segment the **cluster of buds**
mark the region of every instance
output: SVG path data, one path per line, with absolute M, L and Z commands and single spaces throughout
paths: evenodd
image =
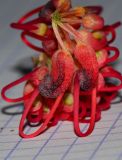
M 72 8 L 71 1 L 69 0 L 50 0 L 49 2 L 42 6 L 33 10 L 25 15 L 16 23 L 10 24 L 14 28 L 22 30 L 21 37 L 24 43 L 31 48 L 39 52 L 39 56 L 33 57 L 34 67 L 32 72 L 17 80 L 11 83 L 2 89 L 2 97 L 9 102 L 17 102 L 24 101 L 24 110 L 20 121 L 19 132 L 20 136 L 27 138 L 32 138 L 42 133 L 52 126 L 56 126 L 59 121 L 72 121 L 74 126 L 74 130 L 77 136 L 84 137 L 92 133 L 96 122 L 100 120 L 102 111 L 109 109 L 111 101 L 116 97 L 117 93 L 122 87 L 122 75 L 112 67 L 111 63 L 113 63 L 119 56 L 119 50 L 110 44 L 116 39 L 116 34 L 115 29 L 120 26 L 120 22 L 110 25 L 105 25 L 104 19 L 99 15 L 102 11 L 102 7 L 98 6 L 89 6 Z M 10 98 L 5 95 L 6 91 L 19 84 L 26 81 L 24 88 L 23 96 L 18 98 Z M 24 133 L 24 124 L 39 125 L 38 129 L 33 133 L 28 134 Z M 85 133 L 80 130 L 80 123 L 87 123 L 89 126 Z M 40 46 L 37 46 L 30 41 L 27 37 L 40 41 Z M 27 20 L 31 16 L 36 17 L 28 22 Z M 120 82 L 111 81 L 113 78 Z

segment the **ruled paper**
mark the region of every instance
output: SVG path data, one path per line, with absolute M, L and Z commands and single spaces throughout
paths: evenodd
M 16 105 L 7 103 L 0 98 L 0 160 L 20 160 L 24 159 L 29 160 L 122 160 L 122 98 L 122 92 L 120 96 L 111 104 L 111 109 L 102 113 L 102 119 L 97 123 L 93 133 L 89 136 L 84 138 L 79 138 L 75 135 L 73 130 L 73 126 L 71 122 L 60 122 L 57 126 L 53 127 L 47 131 L 43 134 L 35 138 L 31 139 L 23 139 L 18 136 L 18 129 L 19 123 L 23 109 L 23 104 L 18 104 Z M 31 67 L 31 62 L 29 58 L 32 55 L 37 55 L 32 50 L 28 48 L 21 42 L 18 31 L 12 30 L 8 26 L 11 21 L 15 21 L 26 11 L 38 6 L 44 2 L 44 1 L 23 0 L 19 1 L 13 0 L 14 1 L 5 0 L 0 5 L 0 89 L 6 84 L 22 76 L 24 74 L 19 70 L 23 68 L 27 70 Z M 97 0 L 93 2 L 90 0 L 86 1 L 86 0 L 79 1 L 75 0 L 75 4 L 101 4 L 105 7 L 104 12 L 104 16 L 109 23 L 115 23 L 113 22 L 122 19 L 121 8 L 122 5 L 120 0 L 110 0 Z M 10 96 L 19 96 L 22 91 L 22 86 L 19 86 L 12 90 L 7 93 Z M 121 42 L 122 28 L 117 30 L 118 37 L 115 43 L 119 48 L 122 52 Z M 115 67 L 122 72 L 121 66 L 122 62 L 119 62 Z M 86 129 L 86 125 L 81 124 L 82 131 Z M 27 127 L 26 132 L 28 133 L 33 130 Z M 122 55 L 120 59 L 122 60 Z

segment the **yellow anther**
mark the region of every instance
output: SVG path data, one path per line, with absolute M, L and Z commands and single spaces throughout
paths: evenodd
M 99 40 L 101 40 L 103 38 L 103 34 L 100 32 L 98 31 L 93 33 L 93 37 Z
M 43 112 L 48 113 L 50 112 L 50 110 L 48 106 L 44 106 L 43 111 Z
M 47 57 L 45 53 L 41 53 L 39 56 L 39 61 L 41 62 L 46 60 L 47 58 Z
M 102 53 L 102 51 L 97 51 L 96 54 L 97 59 L 101 57 Z
M 35 66 L 40 66 L 42 64 L 47 64 L 47 60 L 48 58 L 45 53 L 39 53 L 41 54 L 37 57 L 32 57 L 32 60 Z
M 39 36 L 44 36 L 47 31 L 48 28 L 46 24 L 45 23 L 42 23 L 38 24 L 38 29 L 36 30 L 36 34 L 41 35 Z
M 67 105 L 73 105 L 74 99 L 73 100 L 73 95 L 71 93 L 67 93 L 64 98 L 64 104 Z

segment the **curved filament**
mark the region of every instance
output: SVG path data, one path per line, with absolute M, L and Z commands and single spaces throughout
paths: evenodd
M 111 38 L 108 40 L 108 44 L 112 43 L 115 39 L 116 37 L 116 35 L 115 28 L 111 26 L 106 26 L 103 28 L 104 32 L 106 32 L 107 35 L 111 34 Z
M 114 51 L 115 53 L 113 56 L 107 59 L 106 63 L 110 63 L 115 61 L 119 56 L 119 50 L 115 47 L 106 47 L 106 49 L 105 47 L 106 51 L 110 52 L 108 51 Z
M 40 47 L 34 45 L 26 38 L 27 34 L 26 32 L 22 32 L 21 34 L 21 38 L 24 43 L 29 47 L 39 52 L 44 52 L 44 49 Z
M 23 100 L 28 99 L 32 93 L 31 91 L 31 93 L 26 95 L 22 97 L 16 98 L 10 98 L 6 96 L 6 92 L 10 89 L 19 84 L 31 78 L 33 74 L 36 70 L 33 71 L 25 76 L 9 84 L 2 89 L 1 94 L 3 98 L 4 99 L 8 102 L 19 102 Z
M 119 21 L 111 25 L 114 29 L 118 28 L 118 26 L 119 28 L 122 23 Z
M 74 83 L 74 129 L 76 133 L 79 137 L 84 137 L 89 135 L 93 131 L 95 123 L 96 107 L 96 89 L 95 87 L 92 91 L 91 109 L 92 111 L 91 110 L 91 115 L 90 124 L 88 129 L 85 133 L 81 132 L 79 124 L 79 117 L 80 119 L 79 114 L 79 96 L 80 84 L 78 76 L 76 75 Z
M 38 29 L 38 27 L 29 25 L 20 24 L 16 23 L 12 23 L 11 26 L 13 28 L 19 29 L 22 30 L 28 30 L 26 31 L 30 30 L 34 30 Z
M 30 17 L 42 10 L 44 6 L 41 6 L 29 12 L 23 16 L 18 20 L 18 23 L 23 23 L 24 22 Z
M 24 138 L 32 138 L 40 134 L 46 129 L 47 129 L 48 125 L 50 121 L 53 117 L 54 114 L 58 107 L 61 100 L 63 96 L 63 94 L 62 94 L 59 96 L 57 98 L 50 112 L 44 122 L 36 132 L 35 130 L 35 132 L 28 135 L 27 135 L 23 132 L 25 121 L 30 110 L 34 101 L 35 101 L 35 99 L 40 93 L 40 91 L 38 89 L 37 87 L 31 97 L 27 107 L 25 109 L 22 116 L 19 127 L 19 132 L 20 136 L 22 136 Z
M 109 69 L 111 70 L 108 72 L 103 72 L 102 74 L 104 78 L 108 78 L 112 77 L 117 79 L 121 82 L 120 83 L 119 85 L 105 86 L 99 89 L 101 90 L 98 91 L 103 92 L 111 92 L 116 91 L 122 89 L 122 75 L 113 69 Z

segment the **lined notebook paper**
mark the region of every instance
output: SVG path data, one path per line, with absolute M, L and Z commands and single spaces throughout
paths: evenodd
M 0 160 L 53 160 L 122 160 L 122 109 L 121 96 L 115 100 L 111 106 L 111 109 L 102 113 L 102 120 L 96 124 L 94 132 L 89 136 L 85 138 L 79 138 L 74 134 L 73 127 L 72 123 L 68 122 L 60 122 L 57 126 L 53 127 L 47 131 L 43 134 L 35 138 L 31 139 L 23 139 L 18 136 L 18 128 L 22 110 L 23 110 L 22 104 L 13 105 L 5 102 L 0 98 Z M 21 42 L 17 32 L 12 30 L 8 27 L 9 23 L 16 20 L 27 10 L 29 10 L 39 5 L 45 1 L 38 1 L 26 0 L 28 1 L 23 0 L 19 1 L 13 0 L 12 2 L 7 0 L 0 4 L 0 88 L 12 81 L 22 76 L 22 74 L 20 71 L 24 66 L 27 70 L 31 64 L 27 57 L 33 54 L 33 51 L 29 49 L 23 44 Z M 90 0 L 82 0 L 83 5 L 87 2 L 88 5 L 95 4 L 101 4 L 104 6 L 106 3 L 104 15 L 109 23 L 113 23 L 114 21 L 121 20 L 121 0 L 112 1 L 106 0 L 97 0 L 93 2 Z M 7 93 L 11 97 L 15 96 L 19 96 L 22 90 L 22 86 L 19 87 L 12 90 Z M 120 38 L 122 33 L 121 29 L 118 29 L 118 40 L 116 41 L 116 45 L 119 46 L 122 52 L 121 43 L 122 39 Z M 121 71 L 121 64 L 115 66 Z M 75 0 L 75 3 L 81 4 L 81 1 Z M 86 126 L 81 126 L 84 131 Z M 26 133 L 30 131 L 28 127 Z
M 57 126 L 50 129 L 42 135 L 32 139 L 23 139 L 18 136 L 18 127 L 20 116 L 16 115 L 4 115 L 9 112 L 17 113 L 22 111 L 21 105 L 13 108 L 8 111 L 3 110 L 5 113 L 1 113 L 0 118 L 0 128 L 1 126 L 0 135 L 0 159 L 11 160 L 29 159 L 30 160 L 87 160 L 110 160 L 108 159 L 115 160 L 122 160 L 122 109 L 121 105 L 117 104 L 112 106 L 111 110 L 103 113 L 102 116 L 103 119 L 97 124 L 93 133 L 93 134 L 88 137 L 84 138 L 80 138 L 76 137 L 73 131 L 72 123 L 68 122 L 60 122 Z M 1 106 L 2 104 L 4 102 L 1 102 Z

